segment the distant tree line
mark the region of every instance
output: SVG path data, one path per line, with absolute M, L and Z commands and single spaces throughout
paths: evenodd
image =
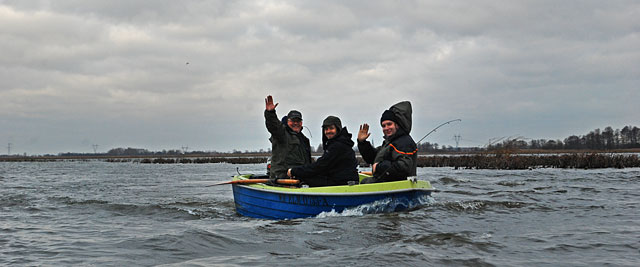
M 269 153 L 272 151 L 269 149 L 267 150 L 261 149 L 253 151 L 246 150 L 242 151 L 235 149 L 229 152 L 207 151 L 186 151 L 178 149 L 165 150 L 159 151 L 150 151 L 146 149 L 140 148 L 133 148 L 131 147 L 125 148 L 120 147 L 111 149 L 105 153 L 77 153 L 71 152 L 63 153 L 59 153 L 58 156 L 107 156 L 111 157 L 116 156 L 185 156 L 212 155 L 235 154 L 248 154 L 265 153 Z
M 192 151 L 186 152 L 177 149 L 157 151 L 150 151 L 146 149 L 138 148 L 131 148 L 133 147 L 124 148 L 118 147 L 120 148 L 114 148 L 105 153 L 75 153 L 71 152 L 67 153 L 59 153 L 58 156 L 166 156 L 189 155 L 214 154 L 219 153 L 217 152 Z
M 621 149 L 640 148 L 640 128 L 633 126 L 626 126 L 621 129 L 614 129 L 608 125 L 604 130 L 596 129 L 584 135 L 572 135 L 562 140 L 534 139 L 526 142 L 523 137 L 509 138 L 502 138 L 483 147 L 469 147 L 459 148 L 426 142 L 418 144 L 418 150 L 422 152 L 470 152 L 487 151 L 505 149 L 567 150 L 606 150 Z
M 622 130 L 618 129 L 614 130 L 612 127 L 608 126 L 604 130 L 596 129 L 585 135 L 580 136 L 574 135 L 568 137 L 563 140 L 556 140 L 536 139 L 528 142 L 518 139 L 509 139 L 497 144 L 491 144 L 487 146 L 488 150 L 502 149 L 504 148 L 527 149 L 558 150 L 562 149 L 581 150 L 606 150 L 621 149 L 640 148 L 640 128 L 633 126 L 625 126 Z
M 457 148 L 449 145 L 449 146 L 442 145 L 442 146 L 437 143 L 433 143 L 426 142 L 418 144 L 418 151 L 423 152 L 458 152 L 456 151 L 468 152 L 483 151 L 486 149 L 479 147 L 471 147 Z
M 608 126 L 604 130 L 596 129 L 582 136 L 573 135 L 561 140 L 534 139 L 527 142 L 521 138 L 507 138 L 500 142 L 496 142 L 483 147 L 473 147 L 457 148 L 450 146 L 441 146 L 436 143 L 425 142 L 418 145 L 418 150 L 423 153 L 434 152 L 453 152 L 457 151 L 468 152 L 473 152 L 504 149 L 530 149 L 553 150 L 571 149 L 572 150 L 608 150 L 617 149 L 640 148 L 640 128 L 633 126 L 626 126 L 620 130 Z M 272 149 L 247 150 L 242 151 L 234 149 L 232 152 L 202 151 L 191 151 L 187 152 L 179 149 L 157 151 L 155 152 L 140 148 L 114 148 L 105 153 L 60 153 L 59 156 L 178 156 L 183 155 L 238 154 L 270 153 Z M 321 143 L 316 148 L 310 147 L 311 152 L 323 152 Z

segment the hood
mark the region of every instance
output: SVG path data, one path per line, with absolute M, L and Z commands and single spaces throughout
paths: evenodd
M 392 106 L 389 110 L 393 112 L 396 117 L 398 121 L 397 122 L 400 127 L 408 134 L 411 132 L 412 124 L 412 107 L 410 101 L 402 101 Z
M 327 150 L 326 149 L 326 148 L 330 142 L 339 142 L 344 144 L 350 147 L 353 147 L 355 143 L 354 143 L 352 139 L 352 134 L 348 132 L 347 128 L 343 127 L 333 139 L 327 139 L 325 135 L 324 134 L 322 135 L 323 145 L 323 149 Z
M 340 131 L 342 128 L 341 120 L 337 117 L 333 116 L 328 116 L 323 122 L 322 127 L 324 130 L 324 127 L 331 125 L 335 125 L 338 131 Z

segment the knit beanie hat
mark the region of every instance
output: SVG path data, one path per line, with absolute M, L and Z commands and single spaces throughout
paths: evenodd
M 395 114 L 395 113 L 390 110 L 385 110 L 382 115 L 380 120 L 380 124 L 381 123 L 386 120 L 389 120 L 395 122 L 393 123 L 397 123 L 397 118 Z

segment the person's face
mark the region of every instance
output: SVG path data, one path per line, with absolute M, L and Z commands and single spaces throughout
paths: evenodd
M 337 129 L 335 125 L 331 125 L 324 127 L 324 135 L 328 138 L 326 139 L 331 139 L 335 137 L 337 134 Z
M 396 123 L 390 120 L 384 120 L 386 121 L 382 121 L 381 125 L 382 127 L 383 133 L 385 137 L 389 137 L 395 134 L 397 130 L 397 126 Z
M 302 120 L 297 118 L 293 118 L 295 119 L 288 119 L 287 124 L 293 131 L 297 133 L 301 132 L 302 128 Z

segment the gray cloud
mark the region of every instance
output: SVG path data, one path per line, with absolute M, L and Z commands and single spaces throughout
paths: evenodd
M 407 1 L 402 3 L 381 1 L 107 1 L 1 1 L 0 6 L 0 129 L 0 139 L 14 144 L 13 151 L 30 153 L 90 152 L 93 142 L 105 150 L 117 146 L 133 146 L 154 149 L 175 149 L 185 145 L 200 150 L 260 149 L 270 147 L 262 116 L 264 96 L 271 93 L 279 103 L 279 115 L 293 108 L 302 110 L 316 146 L 320 141 L 319 123 L 328 115 L 339 115 L 352 132 L 363 122 L 375 124 L 383 110 L 399 100 L 411 100 L 414 105 L 414 136 L 416 140 L 443 121 L 460 117 L 463 122 L 441 130 L 426 141 L 453 145 L 452 134 L 462 134 L 468 145 L 484 145 L 490 138 L 515 135 L 553 139 L 608 126 L 638 125 L 638 88 L 640 73 L 640 4 L 633 1 L 526 1 L 522 2 L 482 1 L 471 4 L 446 1 Z M 373 138 L 379 141 L 382 135 L 374 130 Z

